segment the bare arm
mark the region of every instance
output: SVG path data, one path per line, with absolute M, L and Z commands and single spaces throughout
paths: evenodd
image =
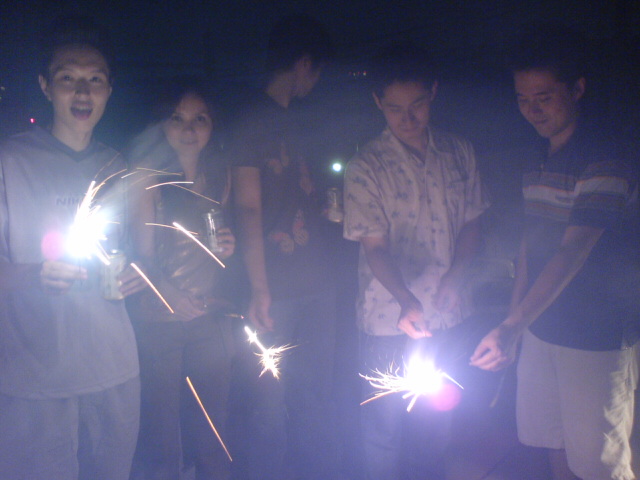
M 486 370 L 498 370 L 510 364 L 515 359 L 515 351 L 517 343 L 525 329 L 532 323 L 551 305 L 582 267 L 603 232 L 603 229 L 585 226 L 571 226 L 566 229 L 559 249 L 544 268 L 537 279 L 518 304 L 512 307 L 509 315 L 503 323 L 489 333 L 480 343 L 471 358 L 471 364 Z
M 252 291 L 250 303 L 247 315 L 251 322 L 260 330 L 273 330 L 273 321 L 269 314 L 271 299 L 265 264 L 263 236 L 260 173 L 258 168 L 252 167 L 234 167 L 232 176 L 234 196 L 238 222 L 238 234 L 243 246 L 243 258 L 247 271 Z
M 449 271 L 443 276 L 441 280 L 434 298 L 434 304 L 439 310 L 450 311 L 459 304 L 459 289 L 462 283 L 462 278 L 478 251 L 481 243 L 481 225 L 480 216 L 465 224 L 457 237 L 453 261 Z
M 426 336 L 431 336 L 424 319 L 422 304 L 407 287 L 400 271 L 392 259 L 389 249 L 387 237 L 365 237 L 360 240 L 362 245 L 369 265 L 374 275 L 380 282 L 393 296 L 398 302 L 401 308 L 401 312 L 397 324 L 398 328 L 412 338 L 422 338 Z

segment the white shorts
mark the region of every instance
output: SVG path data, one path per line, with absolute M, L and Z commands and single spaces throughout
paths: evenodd
M 631 451 L 629 441 L 633 424 L 634 391 L 636 386 L 636 357 L 634 349 L 610 351 L 584 351 L 553 345 L 542 341 L 528 331 L 524 335 L 518 367 L 517 410 L 518 437 L 523 444 L 535 447 L 566 450 L 568 464 L 573 473 L 584 480 L 633 480 L 635 477 L 631 469 Z

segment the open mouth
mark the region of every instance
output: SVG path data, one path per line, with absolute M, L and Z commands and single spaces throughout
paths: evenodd
M 71 112 L 74 117 L 75 118 L 79 120 L 86 120 L 91 116 L 92 110 L 91 108 L 85 107 L 71 107 Z

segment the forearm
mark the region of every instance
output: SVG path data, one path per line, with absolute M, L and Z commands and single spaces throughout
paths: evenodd
M 602 234 L 602 230 L 588 227 L 577 227 L 576 229 L 587 233 L 583 235 L 576 235 L 568 230 L 562 244 L 556 253 L 545 266 L 540 274 L 519 304 L 512 309 L 508 318 L 504 323 L 523 330 L 530 325 L 552 304 L 580 270 L 586 261 L 591 251 Z
M 479 217 L 464 225 L 457 238 L 452 264 L 449 271 L 450 273 L 458 276 L 462 275 L 474 259 L 478 252 L 481 244 L 481 222 Z
M 375 278 L 382 284 L 401 305 L 415 300 L 415 297 L 406 285 L 401 273 L 394 261 L 387 247 L 382 245 L 374 245 L 370 246 L 365 246 L 365 254 L 369 265 Z
M 251 209 L 242 209 L 238 212 L 239 228 L 239 233 L 242 243 L 242 248 L 243 258 L 252 291 L 255 293 L 269 293 L 269 289 L 266 271 L 262 231 L 261 212 Z
M 514 312 L 524 297 L 527 291 L 528 281 L 526 249 L 527 249 L 524 237 L 520 243 L 520 247 L 515 266 L 515 276 L 510 303 L 509 313 Z

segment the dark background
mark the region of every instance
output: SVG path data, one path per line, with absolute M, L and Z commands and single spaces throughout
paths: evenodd
M 121 0 L 41 1 L 3 1 L 0 6 L 0 138 L 28 128 L 31 121 L 46 127 L 50 110 L 37 84 L 38 33 L 59 15 L 90 14 L 110 30 L 118 54 L 113 95 L 96 133 L 103 142 L 122 149 L 147 123 L 151 106 L 164 80 L 176 75 L 199 74 L 211 81 L 221 106 L 223 125 L 229 122 L 240 97 L 248 89 L 259 86 L 266 39 L 273 22 L 287 13 L 309 13 L 324 23 L 336 43 L 337 57 L 310 96 L 292 107 L 300 110 L 307 133 L 308 152 L 320 189 L 341 184 L 341 175 L 330 172 L 333 160 L 347 161 L 362 144 L 380 132 L 384 123 L 371 98 L 365 75 L 368 58 L 379 48 L 394 41 L 410 40 L 430 48 L 442 67 L 440 86 L 433 110 L 432 123 L 470 138 L 477 150 L 481 172 L 492 198 L 492 207 L 486 215 L 484 251 L 468 281 L 481 311 L 499 321 L 507 302 L 519 231 L 520 177 L 519 148 L 536 137 L 516 109 L 511 79 L 503 67 L 510 43 L 524 26 L 543 19 L 564 23 L 586 34 L 585 50 L 593 59 L 585 111 L 613 132 L 638 165 L 637 144 L 640 134 L 640 0 L 526 0 L 383 1 L 379 0 L 299 1 L 220 0 L 216 1 Z M 341 406 L 341 436 L 347 469 L 357 471 L 357 421 L 359 393 L 355 376 L 357 349 L 353 307 L 356 284 L 356 243 L 342 240 L 340 225 L 334 225 L 340 316 L 336 400 Z M 219 139 L 224 147 L 224 128 Z

